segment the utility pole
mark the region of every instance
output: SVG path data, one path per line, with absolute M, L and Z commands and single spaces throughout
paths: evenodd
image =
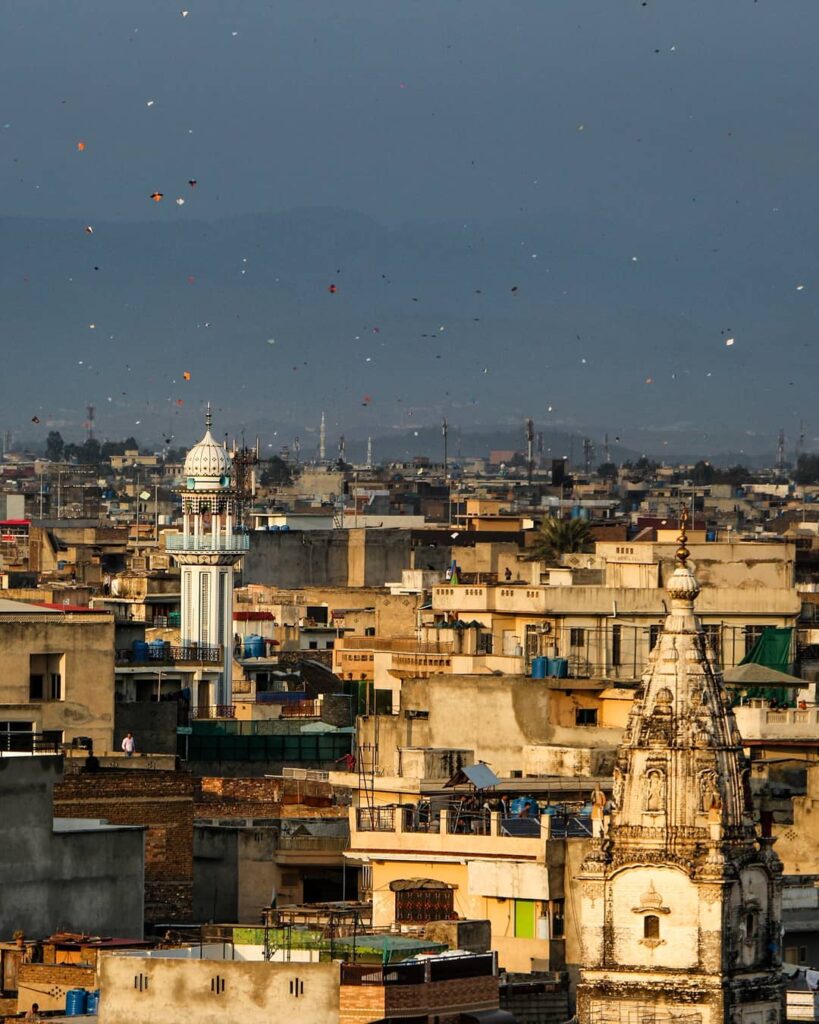
M 534 449 L 533 445 L 534 439 L 534 427 L 532 418 L 528 418 L 525 422 L 527 449 L 527 474 L 528 484 L 531 488 L 533 478 L 534 462 Z
M 319 445 L 319 461 L 324 463 L 326 456 L 326 426 L 325 413 L 322 411 L 320 424 Z
M 372 437 L 368 435 L 367 442 L 367 449 L 366 468 L 371 470 L 373 466 L 372 449 Z
M 444 451 L 443 464 L 445 479 L 448 478 L 448 422 L 446 416 L 442 423 L 442 430 Z

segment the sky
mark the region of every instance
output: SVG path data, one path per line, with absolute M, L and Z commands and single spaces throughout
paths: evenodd
M 0 427 L 34 443 L 55 427 L 73 440 L 82 437 L 85 405 L 95 404 L 98 435 L 191 443 L 201 431 L 201 405 L 213 400 L 222 430 L 260 432 L 266 445 L 311 439 L 324 409 L 331 434 L 378 435 L 448 419 L 466 429 L 523 422 L 600 438 L 604 431 L 643 451 L 773 448 L 780 428 L 792 444 L 803 422 L 809 447 L 819 438 L 813 393 L 819 355 L 815 341 L 819 289 L 815 43 L 819 22 L 816 0 L 687 0 L 513 0 L 347 0 L 164 2 L 160 0 L 5 0 L 0 7 L 0 328 L 7 360 L 0 385 Z

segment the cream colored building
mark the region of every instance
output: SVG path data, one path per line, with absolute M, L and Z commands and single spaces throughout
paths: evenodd
M 500 814 L 494 813 L 488 818 L 485 835 L 459 832 L 455 814 L 443 808 L 435 822 L 421 823 L 407 803 L 403 806 L 355 807 L 350 810 L 350 843 L 347 860 L 361 865 L 364 890 L 372 895 L 373 928 L 410 929 L 425 920 L 457 918 L 490 921 L 492 949 L 497 951 L 500 965 L 510 971 L 531 971 L 535 960 L 545 969 L 563 970 L 567 962 L 579 961 L 578 932 L 566 902 L 565 880 L 578 865 L 586 845 L 583 839 L 550 838 L 550 817 L 533 821 L 530 836 L 506 835 Z
M 114 724 L 114 619 L 109 613 L 86 611 L 62 612 L 19 602 L 0 600 L 0 748 L 7 750 L 53 749 L 55 745 L 82 737 L 91 738 L 96 752 L 103 753 L 111 750 Z
M 103 956 L 100 961 L 100 985 L 99 1024 L 176 1024 L 180 1021 L 194 1020 L 199 1024 L 268 1024 L 275 1020 L 292 1020 L 302 1024 L 337 1024 L 339 1017 L 339 963 L 281 963 L 219 959 L 195 959 L 184 956 L 184 950 L 167 950 L 164 955 L 114 954 Z

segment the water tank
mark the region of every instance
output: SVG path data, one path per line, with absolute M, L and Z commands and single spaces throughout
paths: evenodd
M 87 1011 L 87 998 L 88 992 L 84 989 L 79 988 L 69 990 L 66 994 L 66 1016 L 73 1016 L 84 1015 Z
M 133 660 L 136 662 L 147 662 L 149 655 L 149 645 L 143 640 L 138 640 L 133 642 L 132 651 L 133 649 Z
M 259 658 L 264 656 L 265 650 L 264 638 L 259 635 L 255 634 L 251 634 L 245 637 L 244 644 L 244 658 Z
M 550 659 L 551 674 L 555 677 L 562 679 L 568 678 L 569 670 L 569 664 L 568 659 L 563 658 Z
M 536 657 L 532 660 L 531 667 L 531 677 L 534 679 L 544 679 L 546 675 L 548 659 L 544 657 Z
M 87 992 L 87 1003 L 86 1012 L 90 1015 L 96 1015 L 98 1012 L 100 989 Z
M 149 650 L 149 656 L 151 660 L 165 660 L 166 656 L 166 649 L 170 646 L 168 642 L 160 639 L 156 639 L 149 642 L 148 646 Z

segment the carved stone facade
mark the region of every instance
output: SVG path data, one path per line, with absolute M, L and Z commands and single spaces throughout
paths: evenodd
M 582 909 L 583 966 L 578 993 L 579 1024 L 659 1024 L 671 1020 L 695 1024 L 782 1024 L 784 1016 L 780 950 L 781 865 L 769 840 L 757 837 L 752 820 L 747 766 L 734 717 L 714 658 L 693 607 L 700 588 L 689 567 L 683 531 L 677 567 L 668 584 L 671 607 L 638 692 L 616 761 L 611 812 L 600 824 L 594 847 L 578 875 Z

